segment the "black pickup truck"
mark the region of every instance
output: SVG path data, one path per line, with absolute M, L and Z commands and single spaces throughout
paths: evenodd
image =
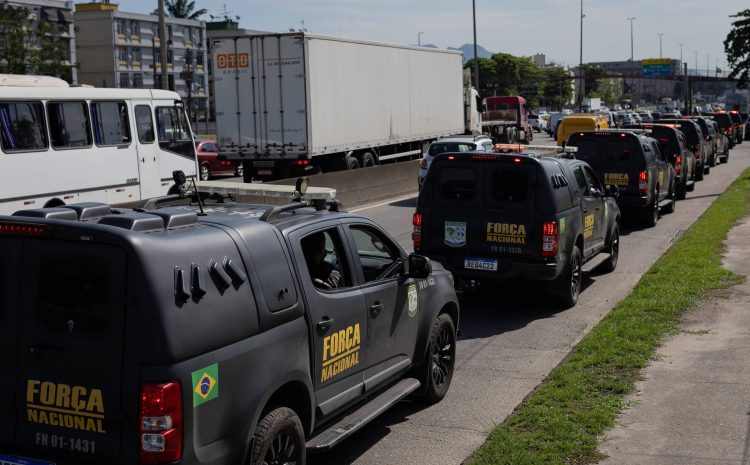
M 451 274 L 422 256 L 408 255 L 377 224 L 366 218 L 341 211 L 340 204 L 303 200 L 280 206 L 223 203 L 150 207 L 148 203 L 136 211 L 90 203 L 21 211 L 0 218 L 0 372 L 0 462 L 6 465 L 183 463 L 188 464 L 228 464 L 305 463 L 307 452 L 329 449 L 408 394 L 435 403 L 446 394 L 453 376 L 459 309 Z
M 440 262 L 463 283 L 473 281 L 507 281 L 517 279 L 547 282 L 548 291 L 566 308 L 577 304 L 582 274 L 600 265 L 607 270 L 614 270 L 618 262 L 620 212 L 614 198 L 619 190 L 614 186 L 603 186 L 589 165 L 582 161 L 559 158 L 473 152 L 467 153 L 442 154 L 434 160 L 419 196 L 413 220 L 413 239 L 415 251 Z

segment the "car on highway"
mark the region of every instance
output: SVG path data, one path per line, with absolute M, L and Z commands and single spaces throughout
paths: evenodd
M 0 389 L 0 461 L 5 465 L 113 463 L 124 464 L 304 464 L 307 452 L 328 450 L 408 395 L 427 403 L 437 403 L 448 393 L 454 370 L 459 309 L 451 275 L 438 263 L 404 251 L 379 225 L 364 217 L 342 211 L 338 201 L 296 195 L 288 205 L 240 204 L 226 201 L 202 205 L 180 199 L 191 194 L 183 193 L 146 201 L 136 210 L 114 209 L 103 203 L 87 203 L 18 211 L 12 216 L 0 216 L 0 315 L 0 368 L 6 375 Z M 304 182 L 299 182 L 294 191 L 305 193 Z
M 662 153 L 673 167 L 675 171 L 676 195 L 678 200 L 684 199 L 688 191 L 694 190 L 695 186 L 695 173 L 696 159 L 692 151 L 688 148 L 685 136 L 678 126 L 670 124 L 662 124 L 655 123 L 651 124 L 630 125 L 625 129 L 639 129 L 646 130 L 651 137 L 657 140 Z
M 624 126 L 631 124 L 638 124 L 636 119 L 634 119 L 631 112 L 627 111 L 621 111 L 617 114 L 619 115 L 621 125 Z
M 711 118 L 716 122 L 719 127 L 722 134 L 727 137 L 728 143 L 728 148 L 731 149 L 736 145 L 736 139 L 735 134 L 734 123 L 728 112 L 722 111 L 711 113 Z
M 704 178 L 704 174 L 710 173 L 710 158 L 711 148 L 703 133 L 698 123 L 691 120 L 687 120 L 679 118 L 669 119 L 671 118 L 661 118 L 655 122 L 662 124 L 674 124 L 679 126 L 680 130 L 685 134 L 689 149 L 693 152 L 696 158 L 696 173 L 695 180 L 700 181 Z
M 547 125 L 547 120 L 540 115 L 536 114 L 529 114 L 528 117 L 529 123 L 533 130 L 539 132 L 546 131 Z
M 610 130 L 575 133 L 569 138 L 568 147 L 577 147 L 576 158 L 587 162 L 594 171 L 602 184 L 616 185 L 620 191 L 617 202 L 624 216 L 632 212 L 647 226 L 652 227 L 657 224 L 660 212 L 671 213 L 675 210 L 677 194 L 675 170 L 659 146 L 658 142 L 644 131 L 632 130 Z
M 745 135 L 745 125 L 738 111 L 732 110 L 728 112 L 732 121 L 734 125 L 734 130 L 735 144 L 740 144 L 744 141 Z
M 413 220 L 414 229 L 412 237 L 415 251 L 441 263 L 456 276 L 459 289 L 470 289 L 473 283 L 489 283 L 522 280 L 543 282 L 546 290 L 563 308 L 576 305 L 581 287 L 581 274 L 600 266 L 606 271 L 615 270 L 619 255 L 620 211 L 614 198 L 619 190 L 614 186 L 604 186 L 587 163 L 575 159 L 475 152 L 455 152 L 440 155 L 434 160 L 418 198 Z
M 590 131 L 608 128 L 608 122 L 606 117 L 601 114 L 575 114 L 564 117 L 557 130 L 556 140 L 558 146 L 564 146 L 572 133 L 579 131 Z
M 713 126 L 708 124 L 708 120 L 702 116 L 683 116 L 682 119 L 690 120 L 696 123 L 700 126 L 707 149 L 707 158 L 706 162 L 708 166 L 716 166 L 717 160 L 717 154 L 719 150 L 719 139 L 716 134 L 717 133 L 711 132 L 714 130 Z
M 556 138 L 556 131 L 558 126 L 560 122 L 567 114 L 560 112 L 552 112 L 548 121 L 547 132 L 550 137 Z
M 218 146 L 216 140 L 196 140 L 196 147 L 199 169 L 199 179 L 203 181 L 207 181 L 218 175 L 239 176 L 243 176 L 243 166 L 241 161 L 220 159 L 218 155 Z
M 491 139 L 485 135 L 456 135 L 444 137 L 432 142 L 429 146 L 427 153 L 423 155 L 419 165 L 418 178 L 418 187 L 421 188 L 430 166 L 435 157 L 442 153 L 451 152 L 466 152 L 475 151 L 494 152 L 494 146 Z
M 714 134 L 717 142 L 717 151 L 716 162 L 719 163 L 724 162 L 728 159 L 729 149 L 729 140 L 727 136 L 722 132 L 717 122 L 709 117 L 708 115 L 705 120 L 709 126 L 709 130 Z
M 653 122 L 653 117 L 650 111 L 643 111 L 638 113 L 639 117 L 640 116 L 642 124 L 643 123 L 649 123 Z

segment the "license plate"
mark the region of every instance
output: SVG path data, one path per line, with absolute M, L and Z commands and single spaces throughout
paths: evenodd
M 10 455 L 0 454 L 0 465 L 56 465 L 52 462 L 42 461 L 38 460 L 15 456 Z
M 274 161 L 253 161 L 253 166 L 257 168 L 272 168 L 276 165 Z
M 490 271 L 498 271 L 498 261 L 494 259 L 487 259 L 469 258 L 464 259 L 464 265 L 465 269 L 470 269 Z
M 258 169 L 257 172 L 258 175 L 271 175 L 273 174 L 273 170 L 271 169 Z

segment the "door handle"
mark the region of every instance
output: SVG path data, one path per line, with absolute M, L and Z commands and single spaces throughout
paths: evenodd
M 29 346 L 29 353 L 38 356 L 42 357 L 47 356 L 56 355 L 62 352 L 63 348 L 60 346 L 44 344 L 37 344 L 39 345 Z
M 326 332 L 332 325 L 334 321 L 334 320 L 326 316 L 324 319 L 317 323 L 317 328 L 322 332 Z
M 378 302 L 375 303 L 375 304 L 370 307 L 370 312 L 372 317 L 376 317 L 383 309 L 383 305 Z

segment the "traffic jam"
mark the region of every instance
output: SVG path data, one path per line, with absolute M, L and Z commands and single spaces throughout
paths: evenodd
M 591 287 L 590 277 L 618 279 L 617 264 L 636 251 L 623 246 L 623 238 L 656 228 L 661 219 L 708 195 L 694 190 L 734 159 L 733 150 L 749 138 L 747 106 L 713 105 L 702 108 L 636 108 L 629 99 L 605 108 L 598 99 L 581 99 L 576 108 L 552 113 L 529 107 L 521 95 L 480 96 L 460 52 L 319 36 L 293 31 L 282 34 L 229 33 L 214 40 L 217 107 L 216 134 L 196 135 L 179 93 L 164 89 L 113 89 L 71 86 L 56 78 L 0 75 L 0 161 L 10 167 L 20 156 L 45 158 L 44 185 L 31 185 L 19 177 L 0 185 L 0 420 L 0 465 L 147 464 L 266 465 L 353 462 L 420 411 L 440 412 L 447 424 L 467 410 L 457 399 L 484 410 L 485 397 L 506 395 L 494 382 L 540 383 L 486 368 L 484 357 L 504 358 L 503 352 L 460 351 L 467 340 L 488 347 L 498 325 L 508 332 L 574 316 Z M 415 82 L 429 81 L 445 90 L 441 99 L 406 87 L 393 106 L 375 104 L 400 85 L 396 76 L 380 76 L 371 93 L 343 84 L 350 73 L 366 73 L 391 63 L 414 63 Z M 370 180 L 404 175 L 409 181 L 405 198 L 388 192 L 347 209 L 335 189 L 366 192 Z M 552 350 L 564 357 L 590 326 L 575 320 L 570 341 Z M 503 314 L 507 302 L 543 307 L 534 317 Z M 70 162 L 58 156 L 61 149 L 83 163 L 66 176 L 55 176 Z M 384 206 L 387 226 L 361 211 Z M 351 122 L 351 132 L 331 130 L 334 117 Z M 486 431 L 470 431 L 473 449 L 486 439 Z M 430 439 L 448 448 L 455 430 Z M 419 100 L 429 118 L 418 117 L 409 102 Z M 371 112 L 343 103 L 356 95 Z M 101 172 L 103 181 L 90 185 L 86 171 Z M 542 351 L 540 340 L 524 343 L 524 351 Z M 468 376 L 486 376 L 485 392 Z M 391 463 L 387 450 L 370 462 Z M 410 220 L 399 217 L 396 208 L 407 208 Z M 335 455 L 348 446 L 346 461 Z M 395 135 L 399 124 L 412 130 Z

